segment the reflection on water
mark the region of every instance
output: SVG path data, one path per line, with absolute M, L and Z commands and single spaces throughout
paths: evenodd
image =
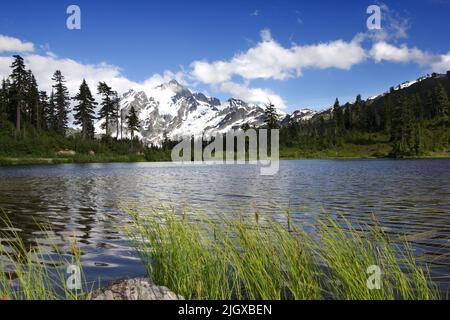
M 120 215 L 119 205 L 131 202 L 139 207 L 148 208 L 164 203 L 174 204 L 179 208 L 188 208 L 213 215 L 219 212 L 253 212 L 257 207 L 260 213 L 284 219 L 284 210 L 290 208 L 299 224 L 326 212 L 344 214 L 353 222 L 370 222 L 373 215 L 389 233 L 405 234 L 415 238 L 414 245 L 415 253 L 432 263 L 434 276 L 442 280 L 450 274 L 450 160 L 422 160 L 400 161 L 380 160 L 356 161 L 283 161 L 280 165 L 280 172 L 275 176 L 260 176 L 259 167 L 246 165 L 211 166 L 207 165 L 177 167 L 164 164 L 100 164 L 16 167 L 0 168 L 0 205 L 26 240 L 41 243 L 45 240 L 42 231 L 36 227 L 36 223 L 49 223 L 56 235 L 58 244 L 68 247 L 72 238 L 76 239 L 83 253 L 82 263 L 89 279 L 96 279 L 101 276 L 104 281 L 124 277 L 143 275 L 144 271 L 137 257 L 133 255 L 129 245 L 115 229 L 105 214 Z

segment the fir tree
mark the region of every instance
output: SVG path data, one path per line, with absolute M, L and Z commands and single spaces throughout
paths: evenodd
M 0 88 L 0 128 L 4 127 L 4 123 L 6 122 L 8 117 L 9 93 L 9 87 L 6 80 L 4 79 L 3 78 L 2 83 L 2 84 Z
M 18 55 L 13 56 L 14 60 L 11 66 L 12 70 L 12 73 L 10 77 L 12 81 L 11 85 L 11 89 L 12 97 L 15 106 L 16 114 L 15 112 L 16 132 L 16 137 L 20 135 L 21 131 L 21 124 L 22 120 L 21 118 L 25 102 L 26 97 L 27 81 L 27 74 L 23 58 Z
M 338 135 L 342 133 L 344 129 L 344 122 L 343 111 L 341 107 L 340 106 L 339 100 L 336 98 L 333 108 L 332 113 L 333 111 L 333 116 L 335 128 L 335 135 Z
M 438 117 L 445 117 L 450 115 L 450 108 L 448 96 L 446 91 L 442 85 L 441 83 L 438 83 L 435 89 L 435 94 L 436 112 Z
M 52 131 L 57 132 L 58 124 L 58 112 L 57 107 L 55 101 L 55 97 L 53 89 L 52 91 L 49 100 L 48 112 L 47 113 L 49 123 L 49 127 Z
M 343 109 L 344 109 L 343 113 L 344 119 L 344 125 L 345 129 L 350 130 L 352 129 L 352 109 L 350 104 L 348 103 L 346 103 Z
M 266 119 L 265 122 L 268 129 L 278 129 L 279 127 L 279 117 L 275 107 L 270 101 L 267 105 L 266 103 L 265 114 Z
M 54 74 L 52 80 L 56 83 L 53 85 L 54 91 L 54 102 L 56 109 L 56 116 L 57 120 L 56 127 L 56 132 L 60 133 L 60 134 L 65 136 L 68 122 L 68 113 L 70 112 L 69 108 L 70 104 L 70 99 L 68 91 L 66 86 L 64 77 L 58 69 Z
M 389 94 L 384 97 L 383 113 L 384 117 L 384 122 L 383 120 L 384 126 L 384 131 L 387 133 L 391 132 L 392 120 L 393 107 L 392 100 L 392 94 Z
M 30 122 L 35 128 L 40 129 L 41 121 L 40 117 L 39 102 L 39 91 L 37 83 L 35 78 L 31 70 L 28 70 L 27 75 L 27 83 L 26 102 L 27 110 L 26 110 L 28 118 Z
M 131 134 L 131 139 L 134 140 L 134 132 L 139 130 L 140 122 L 139 124 L 139 119 L 135 110 L 135 109 L 133 105 L 130 109 L 129 113 L 126 118 L 127 127 Z
M 351 126 L 354 128 L 361 128 L 363 124 L 363 119 L 362 114 L 363 112 L 362 107 L 363 109 L 363 104 L 361 95 L 358 94 L 355 101 L 353 108 L 354 112 L 353 112 L 351 120 L 352 124 Z
M 104 123 L 102 124 L 101 128 L 105 130 L 107 138 L 111 135 L 110 125 L 113 120 L 118 118 L 115 99 L 116 93 L 104 82 L 100 82 L 97 87 L 98 91 L 98 94 L 102 96 L 101 108 L 99 112 L 99 119 L 103 119 Z
M 82 129 L 81 134 L 83 139 L 94 139 L 94 128 L 95 110 L 96 102 L 92 95 L 88 85 L 84 79 L 81 85 L 80 84 L 79 92 L 76 96 L 71 99 L 78 101 L 78 104 L 74 106 L 74 125 L 80 125 Z
M 52 122 L 53 116 L 53 110 L 51 110 L 49 100 L 49 98 L 46 91 L 40 91 L 39 94 L 39 104 L 41 127 L 42 129 L 47 130 L 51 129 Z

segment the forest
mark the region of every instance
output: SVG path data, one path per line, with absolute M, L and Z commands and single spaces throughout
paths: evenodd
M 11 75 L 2 81 L 0 91 L 0 164 L 80 162 L 170 161 L 170 150 L 176 143 L 166 137 L 161 146 L 147 146 L 134 135 L 140 130 L 140 121 L 133 106 L 125 116 L 121 111 L 119 95 L 105 82 L 99 82 L 96 90 L 102 101 L 97 103 L 86 81 L 81 82 L 78 93 L 70 97 L 64 76 L 59 69 L 55 71 L 52 78 L 53 84 L 51 92 L 40 91 L 32 71 L 26 68 L 23 58 L 16 55 L 11 66 Z M 298 121 L 279 118 L 275 105 L 269 104 L 265 107 L 266 123 L 263 128 L 280 129 L 280 150 L 281 158 L 289 159 L 314 158 L 446 157 L 450 156 L 450 106 L 448 97 L 450 92 L 450 71 L 445 74 L 432 74 L 405 88 L 392 88 L 385 94 L 369 100 L 363 100 L 359 94 L 353 103 L 340 104 L 337 98 L 333 107 L 318 114 L 308 121 Z M 100 136 L 95 134 L 94 124 L 100 120 L 105 134 Z M 69 123 L 69 114 L 73 114 L 73 123 Z M 241 128 L 245 130 L 250 127 L 245 125 Z
M 290 121 L 285 125 L 281 127 L 280 140 L 284 156 L 305 157 L 329 156 L 370 157 L 393 157 L 398 158 L 407 157 L 436 156 L 450 156 L 450 106 L 448 97 L 450 92 L 450 71 L 445 74 L 432 74 L 405 88 L 390 88 L 389 92 L 370 100 L 364 101 L 359 94 L 353 103 L 347 103 L 341 106 L 337 98 L 333 107 L 318 114 L 308 121 Z

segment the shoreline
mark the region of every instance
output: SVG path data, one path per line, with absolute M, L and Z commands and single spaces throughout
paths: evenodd
M 29 157 L 0 157 L 0 167 L 30 166 L 47 165 L 74 164 L 91 164 L 122 163 L 144 163 L 171 162 L 170 160 L 148 161 L 144 157 L 137 159 L 133 158 L 133 159 L 126 156 L 97 157 L 95 157 L 84 159 L 65 158 Z M 287 161 L 324 160 L 429 160 L 450 159 L 450 152 L 449 154 L 435 155 L 427 155 L 421 156 L 396 158 L 387 156 L 375 157 L 366 156 L 318 157 L 280 157 L 280 161 Z

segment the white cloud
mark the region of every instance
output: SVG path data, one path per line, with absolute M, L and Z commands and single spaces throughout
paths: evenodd
M 37 55 L 39 54 L 23 55 L 27 69 L 32 70 L 40 87 L 40 90 L 51 91 L 53 83 L 51 79 L 53 74 L 56 70 L 60 70 L 65 77 L 69 91 L 72 95 L 77 92 L 83 79 L 86 79 L 93 92 L 96 92 L 97 83 L 101 81 L 106 81 L 112 88 L 120 93 L 124 93 L 130 89 L 143 90 L 147 88 L 151 88 L 169 80 L 175 79 L 182 83 L 184 81 L 182 72 L 176 73 L 169 71 L 165 71 L 162 75 L 158 74 L 153 75 L 141 83 L 130 80 L 122 75 L 119 67 L 105 63 L 93 64 L 84 64 L 72 59 L 60 58 L 52 53 L 45 55 Z M 0 79 L 8 77 L 11 72 L 10 67 L 13 60 L 11 57 L 0 57 Z
M 321 69 L 330 68 L 336 68 L 348 70 L 354 65 L 363 61 L 366 57 L 365 51 L 361 46 L 359 41 L 354 40 L 349 42 L 339 40 L 311 45 L 294 45 L 289 48 L 285 48 L 273 39 L 268 29 L 261 31 L 261 40 L 255 47 L 251 48 L 246 52 L 235 55 L 232 59 L 225 61 L 221 60 L 212 62 L 202 61 L 194 61 L 191 65 L 192 70 L 190 76 L 196 80 L 208 84 L 216 84 L 232 80 L 232 76 L 239 76 L 246 80 L 261 79 L 265 79 L 284 80 L 296 76 L 300 76 L 303 68 L 317 68 Z
M 417 48 L 410 48 L 405 45 L 399 46 L 395 46 L 386 42 L 379 42 L 374 44 L 370 52 L 370 54 L 376 62 L 387 61 L 399 63 L 408 63 L 413 62 L 422 65 L 429 65 L 435 62 L 437 58 L 435 55 L 425 52 Z
M 410 27 L 410 23 L 409 18 L 405 17 L 394 10 L 388 7 L 386 4 L 379 2 L 378 5 L 381 9 L 381 29 L 375 29 L 369 30 L 362 35 L 366 38 L 372 39 L 373 41 L 378 42 L 393 40 L 405 39 L 408 38 L 408 31 Z
M 270 100 L 277 108 L 282 109 L 286 108 L 286 104 L 282 97 L 281 97 L 269 89 L 255 88 L 250 88 L 244 85 L 229 81 L 220 84 L 218 88 L 221 91 L 230 93 L 234 97 L 245 101 L 249 103 L 260 104 L 267 104 Z
M 23 42 L 19 39 L 3 35 L 0 35 L 0 52 L 30 52 L 34 51 L 34 44 L 30 42 Z
M 450 52 L 444 55 L 441 55 L 439 60 L 432 64 L 432 71 L 440 73 L 444 73 L 448 71 L 450 71 Z

